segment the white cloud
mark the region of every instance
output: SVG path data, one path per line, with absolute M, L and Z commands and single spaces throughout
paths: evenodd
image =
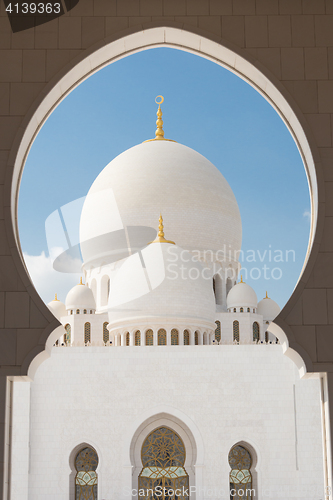
M 311 212 L 309 210 L 305 210 L 303 213 L 303 217 L 307 219 L 310 223 L 311 219 Z
M 32 281 L 38 293 L 46 304 L 47 303 L 54 299 L 54 294 L 57 293 L 58 299 L 64 302 L 67 294 L 72 287 L 78 283 L 81 275 L 77 273 L 63 273 L 53 270 L 53 263 L 55 256 L 59 255 L 62 249 L 52 248 L 49 256 L 46 256 L 44 251 L 39 255 L 30 255 L 24 252 L 23 256 Z

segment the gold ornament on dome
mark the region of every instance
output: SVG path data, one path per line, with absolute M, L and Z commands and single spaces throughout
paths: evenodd
M 172 142 L 176 142 L 176 141 L 164 138 L 164 134 L 163 125 L 161 105 L 164 101 L 164 97 L 162 95 L 158 95 L 155 99 L 156 104 L 158 104 L 157 117 L 156 125 L 157 127 L 155 133 L 155 138 L 144 141 L 145 142 L 149 142 L 159 140 L 163 140 Z
M 163 221 L 162 215 L 160 215 L 159 220 L 159 231 L 156 239 L 149 243 L 149 244 L 154 243 L 165 243 L 174 244 L 175 246 L 175 242 L 168 240 L 165 239 Z

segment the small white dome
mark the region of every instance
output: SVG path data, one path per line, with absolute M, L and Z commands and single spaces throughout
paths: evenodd
M 228 294 L 227 299 L 227 308 L 237 308 L 242 307 L 246 308 L 248 307 L 253 308 L 257 308 L 257 297 L 255 292 L 252 287 L 242 281 L 232 287 Z
M 272 299 L 268 297 L 266 292 L 266 297 L 259 302 L 258 305 L 258 314 L 262 315 L 265 322 L 266 321 L 273 321 L 280 312 L 280 308 L 278 304 Z
M 119 269 L 112 284 L 108 307 L 110 326 L 122 322 L 139 324 L 143 322 L 148 324 L 155 323 L 169 323 L 174 320 L 186 321 L 190 324 L 200 325 L 209 323 L 209 328 L 214 328 L 215 312 L 215 301 L 212 283 L 212 277 L 207 270 L 188 251 L 169 243 L 153 243 L 142 250 L 141 255 L 137 253 L 126 259 Z
M 73 309 L 87 309 L 96 311 L 96 305 L 92 290 L 86 285 L 80 283 L 72 288 L 67 295 L 66 300 L 66 310 Z
M 49 308 L 56 318 L 60 320 L 60 318 L 67 315 L 65 304 L 57 299 L 57 295 L 54 300 L 53 300 L 47 304 L 48 308 Z

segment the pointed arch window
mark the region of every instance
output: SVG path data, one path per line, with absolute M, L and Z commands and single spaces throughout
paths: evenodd
M 254 322 L 253 325 L 253 341 L 258 342 L 260 339 L 260 330 L 258 322 Z
M 198 345 L 199 343 L 199 336 L 197 330 L 195 333 L 195 345 Z
M 173 498 L 167 495 L 168 489 L 179 492 L 175 498 L 178 500 L 188 500 L 188 496 L 186 493 L 189 487 L 189 480 L 188 475 L 184 467 L 186 453 L 184 444 L 179 435 L 172 430 L 166 427 L 159 427 L 150 433 L 144 442 L 141 451 L 141 458 L 143 467 L 139 475 L 138 482 L 138 489 L 145 494 L 140 496 L 139 499 L 148 500 L 152 500 L 151 491 L 162 492 L 158 499 L 165 500 Z
M 158 345 L 166 345 L 166 330 L 164 329 L 159 329 L 158 332 Z
M 178 345 L 179 343 L 179 337 L 178 330 L 176 329 L 172 329 L 171 332 L 171 345 Z
M 66 333 L 64 335 L 64 343 L 67 345 L 71 343 L 71 326 L 70 324 L 66 324 L 65 329 Z
M 269 342 L 269 338 L 268 331 L 266 331 L 265 334 L 265 342 L 268 343 Z
M 84 341 L 86 345 L 89 342 L 91 342 L 91 326 L 89 322 L 86 322 L 84 326 Z
M 103 325 L 103 341 L 105 344 L 109 342 L 109 332 L 107 326 L 108 326 L 108 322 L 104 322 Z
M 126 346 L 129 346 L 130 344 L 130 334 L 128 331 L 126 334 Z
M 218 321 L 215 321 L 216 326 L 215 333 L 215 340 L 218 342 L 220 342 L 221 338 L 221 325 L 220 321 L 216 320 Z
M 153 344 L 153 331 L 152 329 L 148 329 L 146 332 L 146 345 L 148 346 L 152 346 Z
M 141 334 L 140 330 L 137 330 L 135 333 L 135 346 L 140 346 L 141 344 Z
M 230 500 L 250 500 L 253 498 L 251 466 L 252 464 L 252 458 L 250 453 L 244 446 L 236 445 L 230 450 L 228 459 L 231 470 L 229 475 L 230 483 Z
M 233 341 L 239 342 L 240 340 L 240 334 L 239 323 L 236 319 L 233 323 Z
M 190 335 L 188 330 L 184 330 L 184 345 L 189 345 L 189 337 Z
M 97 500 L 98 479 L 96 471 L 98 464 L 98 456 L 95 450 L 90 447 L 85 447 L 78 452 L 75 459 L 75 467 L 76 471 L 75 482 L 75 500 Z

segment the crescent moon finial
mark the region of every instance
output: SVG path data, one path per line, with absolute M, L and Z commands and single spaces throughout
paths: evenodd
M 155 103 L 160 105 L 161 104 L 164 102 L 164 97 L 162 95 L 158 95 L 155 99 Z M 160 101 L 157 100 L 160 98 Z

